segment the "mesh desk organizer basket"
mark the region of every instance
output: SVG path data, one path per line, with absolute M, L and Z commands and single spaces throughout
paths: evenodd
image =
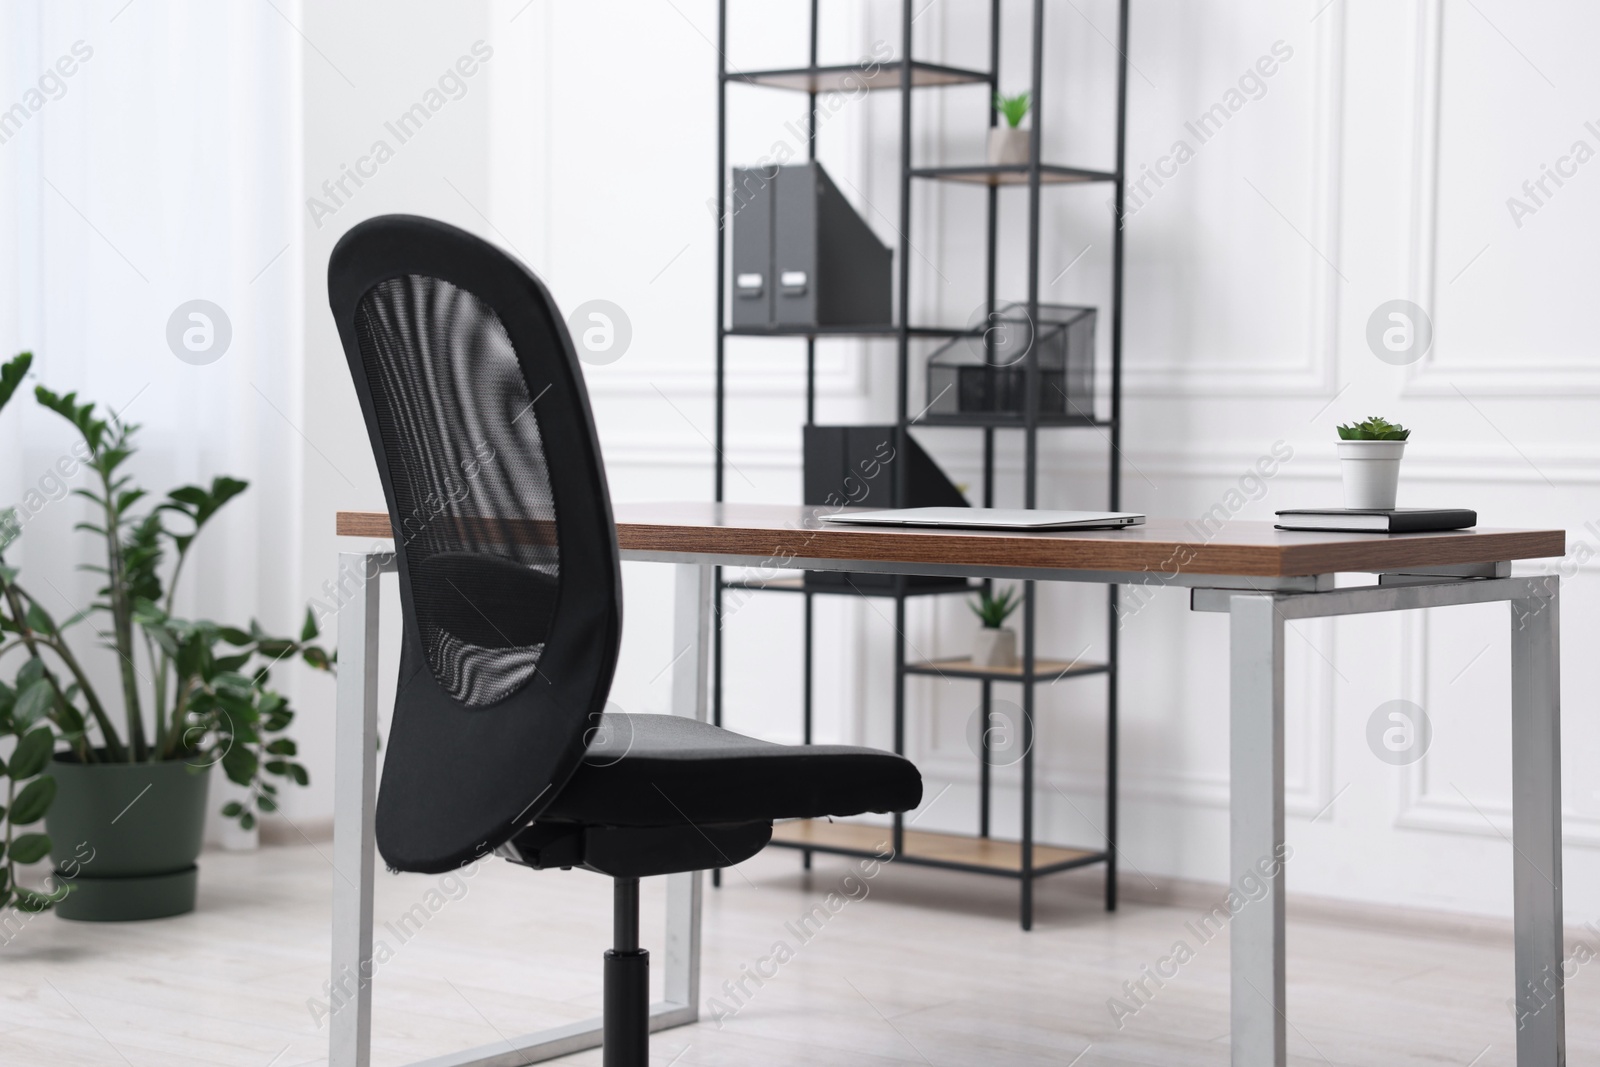
M 1091 418 L 1094 412 L 1095 308 L 1053 304 L 1038 305 L 1039 328 L 1035 330 L 1024 303 L 1000 304 L 988 319 L 988 327 L 982 334 L 957 337 L 939 348 L 929 357 L 927 386 L 930 403 L 927 414 L 935 418 L 973 415 L 1025 417 L 1027 357 L 1037 338 L 1040 378 L 1039 413 L 1042 418 Z

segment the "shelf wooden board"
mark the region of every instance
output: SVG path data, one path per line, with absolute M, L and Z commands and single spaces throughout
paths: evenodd
M 974 667 L 970 657 L 959 657 L 907 663 L 907 673 L 950 677 L 987 678 L 1016 681 L 1025 678 L 1021 663 L 1010 667 Z M 1052 680 L 1059 677 L 1101 674 L 1106 670 L 1105 664 L 1064 661 L 1040 658 L 1035 661 L 1034 678 L 1038 680 Z
M 1019 842 L 907 829 L 903 835 L 905 858 L 924 859 L 989 868 L 999 871 L 1021 872 L 1021 847 Z M 850 822 L 807 819 L 780 823 L 774 826 L 772 842 L 788 847 L 809 847 L 844 849 L 888 855 L 893 844 L 890 827 Z M 1033 850 L 1034 868 L 1095 858 L 1099 854 L 1093 851 L 1035 844 Z
M 902 66 L 898 61 L 875 62 L 864 60 L 856 64 L 738 72 L 729 72 L 728 81 L 796 91 L 815 92 L 876 90 L 897 89 L 902 85 Z M 912 66 L 912 87 L 916 88 L 988 83 L 990 77 L 986 72 L 913 61 Z
M 1003 165 L 982 164 L 974 165 L 915 168 L 910 171 L 913 177 L 993 186 L 1010 185 L 1026 185 L 1029 180 L 1029 167 L 1024 164 L 1007 164 Z M 1040 184 L 1049 185 L 1116 181 L 1116 173 L 1050 164 L 1043 164 L 1040 169 Z

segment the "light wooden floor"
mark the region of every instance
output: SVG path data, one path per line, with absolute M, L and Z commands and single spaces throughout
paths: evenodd
M 1110 917 L 1096 906 L 1097 873 L 1070 872 L 1042 885 L 1037 930 L 1025 935 L 1015 926 L 1012 883 L 938 871 L 888 868 L 871 880 L 846 882 L 848 861 L 822 858 L 807 879 L 794 853 L 772 851 L 726 875 L 722 890 L 707 890 L 703 993 L 735 1004 L 721 988 L 786 941 L 796 953 L 746 999 L 733 1017 L 655 1035 L 652 1062 L 663 1065 L 889 1065 L 893 1064 L 1220 1065 L 1227 1064 L 1227 936 L 1200 947 L 1185 926 L 1201 909 L 1133 905 Z M 288 1067 L 325 1061 L 326 1038 L 307 1006 L 325 982 L 331 872 L 318 847 L 276 847 L 252 854 L 208 853 L 202 860 L 202 909 L 189 917 L 126 925 L 73 924 L 42 917 L 0 948 L 0 1062 L 10 1067 L 77 1065 Z M 403 944 L 378 974 L 374 1063 L 387 1067 L 592 1015 L 599 1009 L 602 951 L 609 933 L 609 889 L 602 878 L 581 872 L 534 873 L 492 860 L 472 880 L 444 885 L 423 928 Z M 1294 920 L 1291 896 L 1290 1062 L 1299 1065 L 1513 1065 L 1510 948 L 1496 937 L 1479 943 Z M 1600 964 L 1590 964 L 1568 986 L 1569 1058 L 1575 1064 L 1600 1060 Z M 1118 1031 L 1106 1003 L 1183 937 L 1198 954 Z M 391 922 L 441 884 L 438 877 L 381 876 L 376 916 Z M 833 892 L 858 896 L 804 943 L 788 928 Z M 659 950 L 661 889 L 646 887 L 646 944 Z M 597 1050 L 563 1062 L 598 1065 Z

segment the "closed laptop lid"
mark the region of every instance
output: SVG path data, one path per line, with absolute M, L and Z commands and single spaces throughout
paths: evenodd
M 845 512 L 824 516 L 825 521 L 849 524 L 955 527 L 1010 529 L 1050 529 L 1129 526 L 1143 524 L 1146 516 L 1135 513 L 1026 509 L 925 507 L 865 512 Z

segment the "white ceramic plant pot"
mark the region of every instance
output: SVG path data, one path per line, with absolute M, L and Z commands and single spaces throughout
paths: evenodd
M 1010 629 L 982 627 L 978 632 L 974 640 L 972 662 L 974 667 L 1012 667 L 1017 664 L 1016 641 L 1016 633 Z
M 1406 441 L 1339 441 L 1338 446 L 1342 471 L 1345 506 L 1352 509 L 1373 509 L 1386 510 L 1395 508 L 1400 465 Z
M 988 132 L 988 161 L 992 165 L 1028 164 L 1030 156 L 1030 131 L 1025 128 L 1014 128 L 1001 125 L 990 128 Z

